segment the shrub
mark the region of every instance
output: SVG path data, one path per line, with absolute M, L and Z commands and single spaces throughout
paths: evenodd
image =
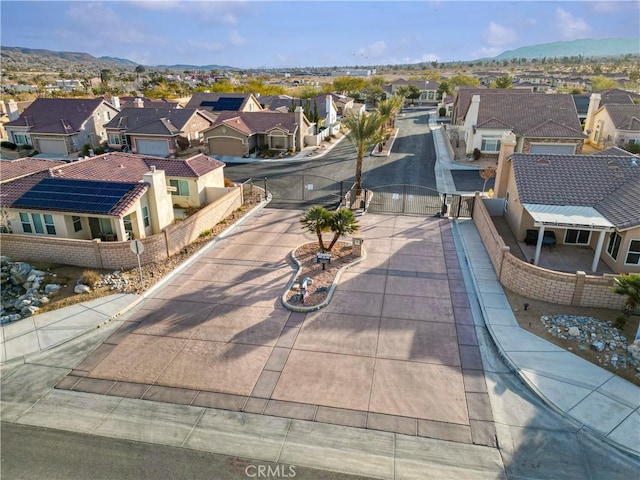
M 185 137 L 183 136 L 179 136 L 176 141 L 178 148 L 183 151 L 189 148 L 190 144 L 189 140 Z
M 626 325 L 627 321 L 627 317 L 624 315 L 618 315 L 616 318 L 614 323 L 616 328 L 620 330 L 623 330 Z
M 628 143 L 628 144 L 623 147 L 623 148 L 631 153 L 638 154 L 640 154 L 640 144 Z
M 475 161 L 478 161 L 482 156 L 482 155 L 481 151 L 477 148 L 476 148 L 473 150 L 472 157 Z
M 32 151 L 29 155 L 29 157 L 32 157 L 38 155 L 40 152 L 36 150 Z
M 227 187 L 232 187 L 236 184 L 229 179 L 225 177 L 224 180 L 224 186 Z
M 210 236 L 212 234 L 212 230 L 210 229 L 205 229 L 199 236 L 200 238 L 204 238 Z
M 91 270 L 87 270 L 82 273 L 82 275 L 80 279 L 80 283 L 87 285 L 93 288 L 101 280 L 101 276 L 98 272 Z
M 438 111 L 440 117 L 445 117 L 446 115 L 446 109 L 445 107 L 441 107 Z
M 17 150 L 17 146 L 15 143 L 7 141 L 2 141 L 1 143 L 1 147 L 4 148 L 11 150 Z

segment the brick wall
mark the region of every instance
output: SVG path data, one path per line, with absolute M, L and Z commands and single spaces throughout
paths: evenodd
M 609 289 L 614 283 L 615 275 L 592 276 L 579 271 L 575 274 L 559 272 L 542 268 L 523 261 L 513 255 L 496 230 L 489 214 L 478 194 L 476 194 L 473 216 L 474 222 L 500 281 L 503 286 L 528 298 L 564 305 L 599 307 L 618 309 L 623 307 L 625 297 L 614 293 Z
M 39 261 L 81 266 L 89 268 L 118 269 L 129 269 L 137 266 L 137 259 L 130 249 L 130 242 L 102 242 L 98 240 L 80 240 L 41 236 L 12 234 L 0 234 L 1 253 L 15 261 L 35 262 Z M 227 194 L 183 221 L 173 224 L 160 233 L 143 239 L 144 251 L 140 258 L 143 265 L 164 260 L 195 240 L 203 231 L 213 227 L 232 212 L 242 205 L 242 187 L 233 187 Z

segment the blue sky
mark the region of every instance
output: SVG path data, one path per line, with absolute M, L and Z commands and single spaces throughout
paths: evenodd
M 152 1 L 20 1 L 0 0 L 1 45 L 89 53 L 95 56 L 111 56 L 125 58 L 144 65 L 173 64 L 210 65 L 215 64 L 245 68 L 256 67 L 321 67 L 468 60 L 494 55 L 522 46 L 584 38 L 605 38 L 640 37 L 640 4 L 636 1 L 453 1 L 280 1 Z

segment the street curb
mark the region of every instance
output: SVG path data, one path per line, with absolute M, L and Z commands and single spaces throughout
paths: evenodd
M 389 143 L 388 148 L 384 149 L 382 153 L 378 153 L 377 151 L 379 143 L 374 146 L 374 148 L 371 154 L 371 156 L 380 157 L 384 157 L 384 156 L 388 157 L 390 154 L 397 136 L 399 132 L 399 128 L 395 128 L 394 134 L 393 136 L 389 141 Z M 386 149 L 386 154 L 385 152 Z
M 298 248 L 310 242 L 308 242 L 299 245 L 290 252 L 290 256 L 297 266 L 297 270 L 287 284 L 284 292 L 281 298 L 283 306 L 292 311 L 296 312 L 305 313 L 320 310 L 328 305 L 339 282 L 342 273 L 351 267 L 360 263 L 366 259 L 366 250 L 363 249 L 363 255 L 357 260 L 339 269 L 335 276 L 326 298 L 323 302 L 317 305 L 309 307 L 301 307 L 290 304 L 286 299 L 287 294 L 291 289 L 296 280 L 298 279 L 302 271 L 302 266 L 298 259 L 295 257 L 294 253 Z

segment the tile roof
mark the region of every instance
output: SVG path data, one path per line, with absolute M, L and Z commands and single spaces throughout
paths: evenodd
M 24 111 L 19 118 L 11 122 L 6 123 L 5 126 L 21 126 L 30 127 L 29 132 L 34 133 L 63 134 L 72 134 L 80 131 L 83 125 L 93 114 L 96 109 L 105 101 L 101 98 L 89 99 L 61 98 L 38 98 L 28 107 Z
M 459 87 L 456 93 L 456 99 L 453 103 L 457 103 L 455 123 L 459 122 L 465 117 L 473 96 L 477 94 L 489 94 L 489 95 L 505 93 L 514 93 L 518 94 L 531 93 L 527 90 L 513 89 L 494 89 L 475 87 Z
M 175 135 L 181 134 L 193 116 L 198 114 L 198 109 L 154 108 L 133 108 L 129 107 L 121 110 L 112 120 L 105 124 L 105 128 L 125 130 L 127 134 Z
M 191 98 L 185 107 L 186 108 L 201 108 L 210 111 L 220 111 L 212 107 L 203 107 L 202 103 L 218 102 L 222 99 L 241 99 L 242 101 L 237 109 L 231 111 L 239 111 L 243 108 L 253 95 L 250 93 L 216 93 L 196 92 Z M 220 110 L 227 110 L 226 108 Z
M 217 127 L 221 124 L 237 130 L 247 135 L 259 133 L 265 133 L 273 128 L 278 127 L 289 133 L 293 133 L 297 130 L 298 126 L 295 121 L 295 113 L 291 112 L 286 113 L 276 112 L 269 110 L 257 112 L 222 112 L 217 119 L 215 123 L 211 128 Z
M 68 179 L 120 183 L 135 183 L 140 186 L 129 190 L 110 214 L 119 215 L 130 207 L 146 190 L 147 184 L 142 181 L 143 175 L 149 172 L 152 166 L 164 171 L 167 177 L 178 177 L 197 178 L 225 165 L 221 162 L 202 153 L 185 160 L 160 158 L 125 153 L 113 152 L 67 164 L 60 162 L 48 162 L 57 166 L 36 173 L 3 183 L 0 195 L 0 206 L 5 207 L 9 206 L 44 178 Z
M 478 94 L 480 98 L 477 127 L 482 127 L 485 122 L 494 122 L 498 120 L 507 125 L 513 125 L 513 132 L 518 135 L 561 138 L 584 138 L 574 101 L 571 95 L 565 94 L 521 93 L 522 94 L 507 93 L 487 95 L 483 92 Z
M 620 130 L 635 131 L 640 131 L 640 104 L 608 104 L 603 107 L 608 113 L 616 129 Z
M 136 107 L 135 103 L 136 99 L 142 99 L 144 108 L 172 108 L 174 109 L 179 108 L 179 103 L 171 101 L 164 99 L 153 99 L 145 97 L 121 96 L 123 97 L 118 97 L 120 102 L 121 109 L 132 107 Z
M 31 175 L 38 172 L 49 169 L 56 166 L 62 165 L 66 162 L 27 157 L 9 161 L 4 161 L 0 162 L 0 182 L 3 182 L 25 176 Z
M 600 106 L 610 104 L 633 104 L 635 98 L 636 100 L 640 99 L 640 95 L 635 93 L 624 90 L 617 88 L 613 88 L 597 92 L 601 97 Z
M 625 229 L 640 224 L 640 157 L 636 156 L 611 155 L 512 154 L 511 159 L 520 202 L 525 203 L 552 205 L 585 206 L 594 207 L 619 229 Z

